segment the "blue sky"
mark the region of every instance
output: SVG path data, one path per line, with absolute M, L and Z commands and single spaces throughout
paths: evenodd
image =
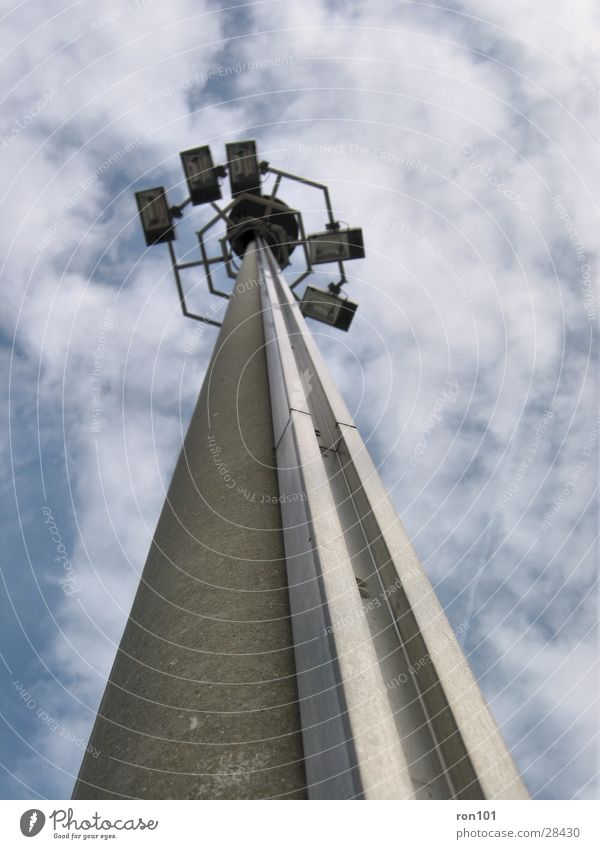
M 329 184 L 338 218 L 364 227 L 368 258 L 352 265 L 348 292 L 361 306 L 348 336 L 314 325 L 317 338 L 466 652 L 532 794 L 540 798 L 598 798 L 597 488 L 599 431 L 596 328 L 598 74 L 597 15 L 588 2 L 382 2 L 218 4 L 188 1 L 51 2 L 18 5 L 2 14 L 4 92 L 0 120 L 3 308 L 0 314 L 2 418 L 1 765 L 3 798 L 69 796 L 216 333 L 181 318 L 165 249 L 146 250 L 136 218 L 134 189 L 164 183 L 174 200 L 184 196 L 178 151 L 207 142 L 222 160 L 225 141 L 256 137 L 263 159 Z M 308 229 L 325 223 L 318 195 L 297 189 L 285 197 L 302 208 Z M 191 309 L 208 309 L 211 302 L 197 274 L 186 277 Z M 183 229 L 177 250 L 194 256 L 193 228 L 204 220 L 201 210 Z M 323 266 L 314 282 L 329 283 L 331 273 Z

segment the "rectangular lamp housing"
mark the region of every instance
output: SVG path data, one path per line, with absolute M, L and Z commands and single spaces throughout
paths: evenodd
M 304 316 L 333 326 L 341 330 L 347 331 L 352 321 L 358 305 L 331 292 L 314 287 L 308 286 L 300 303 L 300 310 Z
M 255 140 L 226 143 L 226 150 L 231 192 L 232 196 L 247 192 L 257 195 L 261 195 L 260 180 L 260 173 Z
M 164 188 L 161 186 L 136 192 L 136 199 L 146 242 L 148 246 L 163 242 L 175 240 L 172 217 Z
M 361 258 L 365 256 L 363 237 L 361 228 L 334 231 L 327 231 L 307 236 L 311 265 Z
M 187 150 L 180 153 L 183 168 L 186 178 L 192 204 L 197 205 L 215 201 L 221 198 L 221 190 L 209 146 L 202 146 L 197 148 Z

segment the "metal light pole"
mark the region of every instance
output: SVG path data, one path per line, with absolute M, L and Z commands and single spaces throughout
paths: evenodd
M 85 755 L 73 798 L 299 798 L 328 799 L 527 798 L 527 793 L 448 622 L 389 499 L 355 425 L 320 356 L 304 314 L 347 330 L 357 306 L 339 295 L 345 279 L 343 260 L 363 255 L 361 231 L 341 231 L 334 219 L 326 187 L 257 163 L 253 143 L 228 145 L 228 168 L 234 200 L 222 210 L 214 201 L 224 166 L 214 167 L 207 147 L 182 154 L 191 197 L 181 208 L 169 208 L 162 188 L 139 202 L 148 242 L 168 241 L 183 313 L 189 315 L 179 272 L 203 263 L 210 290 L 230 300 L 90 741 L 92 754 Z M 295 179 L 324 190 L 329 222 L 326 232 L 306 238 L 299 214 L 275 198 L 282 178 Z M 218 213 L 199 234 L 202 261 L 179 265 L 173 250 L 173 219 L 188 202 L 210 202 Z M 301 301 L 294 288 L 321 260 L 338 262 L 342 279 L 325 292 L 309 286 Z M 281 271 L 295 247 L 302 247 L 308 267 L 289 287 Z M 219 221 L 227 227 L 220 258 L 206 256 L 204 232 Z M 236 280 L 232 295 L 216 290 L 209 270 L 221 262 Z M 272 193 L 263 198 L 258 172 L 277 175 Z M 196 157 L 196 171 L 186 165 L 186 156 Z M 244 258 L 239 269 L 233 267 L 235 253 Z

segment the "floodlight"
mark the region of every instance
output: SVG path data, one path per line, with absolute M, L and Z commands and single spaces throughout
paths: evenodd
M 260 172 L 256 149 L 256 144 L 254 140 L 228 143 L 226 147 L 231 193 L 233 197 L 244 192 L 260 195 Z
M 187 150 L 180 153 L 182 164 L 186 178 L 192 204 L 196 205 L 215 201 L 221 198 L 221 191 L 218 179 L 217 171 L 214 166 L 209 146 L 204 146 Z
M 163 242 L 175 240 L 175 232 L 173 227 L 172 216 L 167 200 L 166 194 L 162 186 L 136 192 L 136 199 L 147 246 Z
M 307 239 L 311 264 L 316 264 L 342 261 L 365 257 L 362 229 L 358 228 L 334 231 L 327 231 L 311 235 Z
M 329 291 L 310 286 L 308 286 L 300 303 L 300 309 L 303 315 L 333 326 L 342 330 L 347 331 L 351 323 L 357 308 L 357 303 L 352 302 L 347 299 L 334 294 Z

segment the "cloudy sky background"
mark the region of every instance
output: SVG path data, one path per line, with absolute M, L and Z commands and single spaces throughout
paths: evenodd
M 246 6 L 179 0 L 46 2 L 30 0 L 2 11 L 1 241 L 2 485 L 1 781 L 3 798 L 68 798 L 140 575 L 158 515 L 216 334 L 181 317 L 165 248 L 145 250 L 132 191 L 163 183 L 174 201 L 184 197 L 178 151 L 209 142 L 218 161 L 228 140 L 256 137 L 262 159 L 329 184 L 338 218 L 364 227 L 368 258 L 352 265 L 348 292 L 361 306 L 348 335 L 313 325 L 322 349 L 364 436 L 533 795 L 540 798 L 598 798 L 597 479 L 598 415 L 595 275 L 597 245 L 598 15 L 589 2 L 466 0 L 446 3 L 263 0 Z M 307 226 L 320 228 L 325 221 L 318 193 L 297 190 L 285 195 L 304 210 Z M 177 244 L 180 255 L 195 258 L 193 232 L 206 213 L 188 215 Z M 198 274 L 185 277 L 192 309 L 213 307 Z M 65 584 L 64 557 L 72 564 L 72 582 Z M 334 279 L 323 265 L 315 282 Z M 102 410 L 94 411 L 98 384 Z

